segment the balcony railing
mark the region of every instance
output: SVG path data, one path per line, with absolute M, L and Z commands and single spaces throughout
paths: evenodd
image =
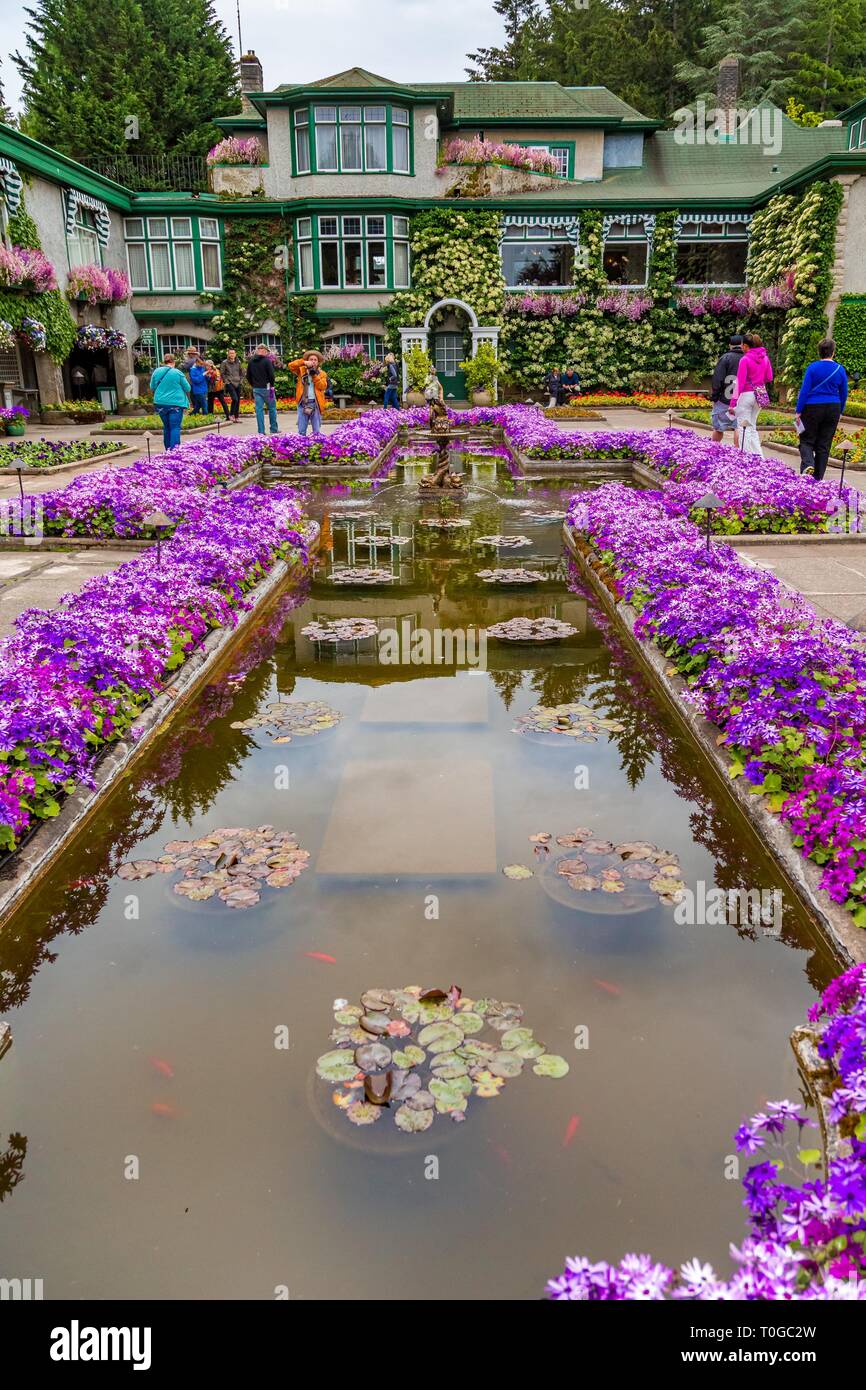
M 88 168 L 136 192 L 157 191 L 199 192 L 209 190 L 208 171 L 205 157 L 190 155 L 172 155 L 158 156 L 128 154 L 115 157 L 95 156 L 86 161 Z

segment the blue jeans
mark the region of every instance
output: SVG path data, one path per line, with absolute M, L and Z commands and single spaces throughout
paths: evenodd
M 308 415 L 303 408 L 302 403 L 298 403 L 298 434 L 305 435 L 310 426 L 313 433 L 318 434 L 321 430 L 321 413 L 317 402 L 313 409 L 312 414 Z
M 274 433 L 278 432 L 278 423 L 275 396 L 271 393 L 270 388 L 254 388 L 253 394 L 258 433 L 265 433 L 264 414 L 265 404 L 267 404 L 270 432 Z
M 180 445 L 181 425 L 184 408 L 177 406 L 156 406 L 157 411 L 163 423 L 163 432 L 164 448 L 168 450 Z
M 385 387 L 383 408 L 390 408 L 399 409 L 399 403 L 398 390 L 395 384 Z
M 192 408 L 195 413 L 208 414 L 208 400 L 207 391 L 202 392 L 192 392 Z

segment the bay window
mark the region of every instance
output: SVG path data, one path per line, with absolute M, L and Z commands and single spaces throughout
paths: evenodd
M 409 222 L 406 217 L 379 215 L 343 215 L 320 214 L 296 219 L 296 286 L 299 291 L 335 289 L 366 290 L 410 287 Z
M 320 173 L 373 173 L 380 172 L 411 173 L 412 150 L 410 113 L 408 109 L 389 105 L 333 104 L 299 108 L 292 113 L 295 174 Z
M 745 284 L 748 249 L 748 222 L 741 220 L 712 219 L 707 215 L 690 217 L 686 214 L 678 219 L 677 228 L 675 280 L 678 284 L 689 286 L 724 286 Z
M 127 267 L 133 290 L 137 292 L 183 292 L 217 291 L 222 288 L 221 244 L 219 219 L 212 217 L 194 218 L 190 216 L 127 217 L 124 221 Z
M 530 225 L 509 225 L 505 227 L 501 250 L 501 257 L 503 274 L 507 288 L 540 287 L 566 287 L 572 284 L 574 268 L 574 245 L 566 236 L 564 228 L 556 225 L 534 224 Z

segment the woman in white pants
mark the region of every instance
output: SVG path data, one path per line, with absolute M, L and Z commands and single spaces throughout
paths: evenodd
M 736 424 L 736 443 L 742 451 L 763 457 L 757 425 L 760 410 L 770 402 L 766 387 L 773 379 L 773 369 L 759 334 L 751 333 L 744 336 L 745 350 L 738 368 L 736 383 L 732 399 L 732 406 Z

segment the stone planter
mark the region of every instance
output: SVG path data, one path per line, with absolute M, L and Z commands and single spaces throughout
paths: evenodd
M 471 402 L 474 407 L 487 407 L 494 405 L 494 396 L 492 391 L 486 390 L 475 390 L 470 393 Z
M 425 405 L 425 398 L 423 392 L 419 390 L 414 390 L 410 389 L 405 394 L 404 398 L 406 405 L 412 407 Z
M 68 413 L 63 411 L 42 411 L 40 414 L 40 422 L 44 425 L 60 424 L 69 423 L 70 417 Z

